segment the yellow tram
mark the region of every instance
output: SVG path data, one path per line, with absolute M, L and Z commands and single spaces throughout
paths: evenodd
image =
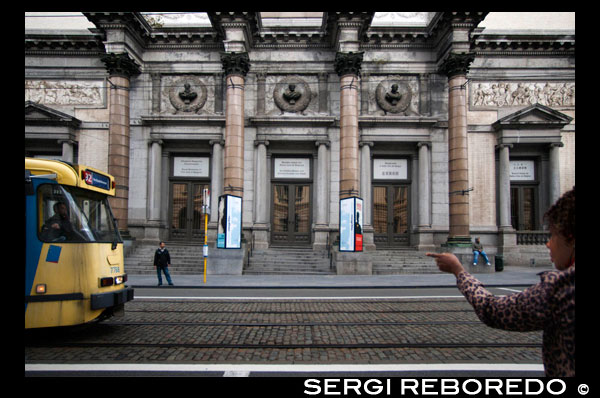
M 25 158 L 25 328 L 37 328 L 76 325 L 111 316 L 124 308 L 124 303 L 133 299 L 133 289 L 126 286 L 127 276 L 124 271 L 123 244 L 107 198 L 115 195 L 115 183 L 113 177 L 94 168 L 53 160 Z

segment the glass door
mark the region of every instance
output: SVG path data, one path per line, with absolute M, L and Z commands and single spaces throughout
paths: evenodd
M 204 228 L 205 218 L 201 211 L 203 203 L 203 188 L 209 188 L 209 183 L 187 182 L 171 182 L 171 189 L 170 233 L 170 239 L 175 240 L 195 241 L 204 239 Z
M 284 245 L 302 245 L 310 243 L 311 211 L 311 184 L 274 183 L 273 186 L 272 222 L 271 237 L 272 243 Z
M 376 245 L 381 246 L 405 246 L 409 244 L 409 220 L 408 185 L 373 185 L 373 216 L 374 238 Z

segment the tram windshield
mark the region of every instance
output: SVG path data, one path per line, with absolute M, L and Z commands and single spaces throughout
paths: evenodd
M 90 242 L 109 243 L 122 242 L 106 195 L 96 192 L 74 187 L 54 184 L 43 184 L 38 187 L 38 210 L 39 236 L 42 241 L 49 242 Z

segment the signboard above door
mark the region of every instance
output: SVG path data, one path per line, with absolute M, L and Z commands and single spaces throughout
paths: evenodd
M 406 180 L 408 177 L 408 163 L 407 159 L 396 159 L 375 158 L 373 161 L 373 180 Z
M 191 178 L 209 177 L 209 157 L 174 157 L 173 176 L 176 177 L 193 177 Z
M 274 178 L 289 179 L 310 179 L 310 158 L 274 158 Z

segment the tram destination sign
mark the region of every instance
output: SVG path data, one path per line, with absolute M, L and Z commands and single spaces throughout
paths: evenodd
M 103 189 L 110 190 L 110 179 L 109 177 L 93 171 L 87 169 L 82 171 L 82 177 L 87 185 L 89 185 Z

